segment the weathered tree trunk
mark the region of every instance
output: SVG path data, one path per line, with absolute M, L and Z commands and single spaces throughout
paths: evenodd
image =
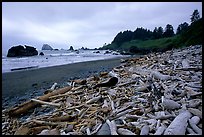
M 184 111 L 184 112 L 179 114 L 171 123 L 167 129 L 165 130 L 164 135 L 185 135 L 186 130 L 188 123 L 188 121 L 191 117 L 192 116 L 190 112 L 188 111 Z
M 27 111 L 35 107 L 39 104 L 38 102 L 34 102 L 31 100 L 28 101 L 23 103 L 16 107 L 11 109 L 8 114 L 10 115 L 8 116 L 15 117 L 16 117 L 20 115 L 29 112 Z M 68 86 L 69 87 L 65 87 L 60 89 L 55 90 L 52 92 L 45 95 L 41 96 L 38 98 L 37 99 L 42 101 L 46 101 L 49 100 L 49 97 L 59 94 L 62 94 L 70 90 L 71 90 L 72 87 Z

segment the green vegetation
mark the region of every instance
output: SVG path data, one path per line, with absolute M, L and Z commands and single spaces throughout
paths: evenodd
M 128 30 L 123 32 L 118 33 L 114 39 L 111 44 L 106 45 L 99 49 L 104 49 L 117 50 L 121 52 L 125 52 L 131 54 L 146 54 L 150 52 L 161 52 L 175 48 L 183 47 L 192 45 L 201 44 L 202 44 L 202 18 L 200 18 L 198 12 L 195 10 L 191 18 L 191 24 L 189 25 L 185 22 L 180 24 L 177 29 L 177 33 L 175 35 L 173 31 L 173 26 L 169 24 L 167 24 L 164 33 L 162 27 L 155 27 L 154 31 L 153 32 L 149 30 L 141 28 L 137 28 L 134 32 Z M 195 15 L 196 17 L 193 16 Z

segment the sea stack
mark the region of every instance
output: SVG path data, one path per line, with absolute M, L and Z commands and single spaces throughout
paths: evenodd
M 29 56 L 33 56 L 38 55 L 38 51 L 34 47 L 25 45 L 25 47 L 21 45 L 17 46 L 15 46 L 11 47 L 8 51 L 7 57 L 16 57 Z
M 53 50 L 53 49 L 50 45 L 46 44 L 43 44 L 42 50 Z

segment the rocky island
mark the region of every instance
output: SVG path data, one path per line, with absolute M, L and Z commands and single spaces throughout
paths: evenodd
M 43 44 L 42 50 L 53 50 L 53 49 L 50 45 L 46 44 Z
M 15 46 L 11 47 L 8 51 L 7 57 L 16 57 L 29 56 L 33 56 L 38 55 L 38 51 L 34 47 L 25 45 L 25 47 L 21 45 L 17 46 Z

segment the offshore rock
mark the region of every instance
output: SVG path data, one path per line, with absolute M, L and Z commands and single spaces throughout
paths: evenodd
M 42 50 L 53 50 L 53 49 L 50 45 L 46 44 L 43 44 Z
M 25 44 L 25 47 L 21 45 L 17 46 L 15 46 L 11 47 L 8 51 L 7 57 L 16 57 L 29 56 L 33 56 L 38 55 L 38 50 L 37 52 L 36 48 L 30 46 L 26 46 Z

